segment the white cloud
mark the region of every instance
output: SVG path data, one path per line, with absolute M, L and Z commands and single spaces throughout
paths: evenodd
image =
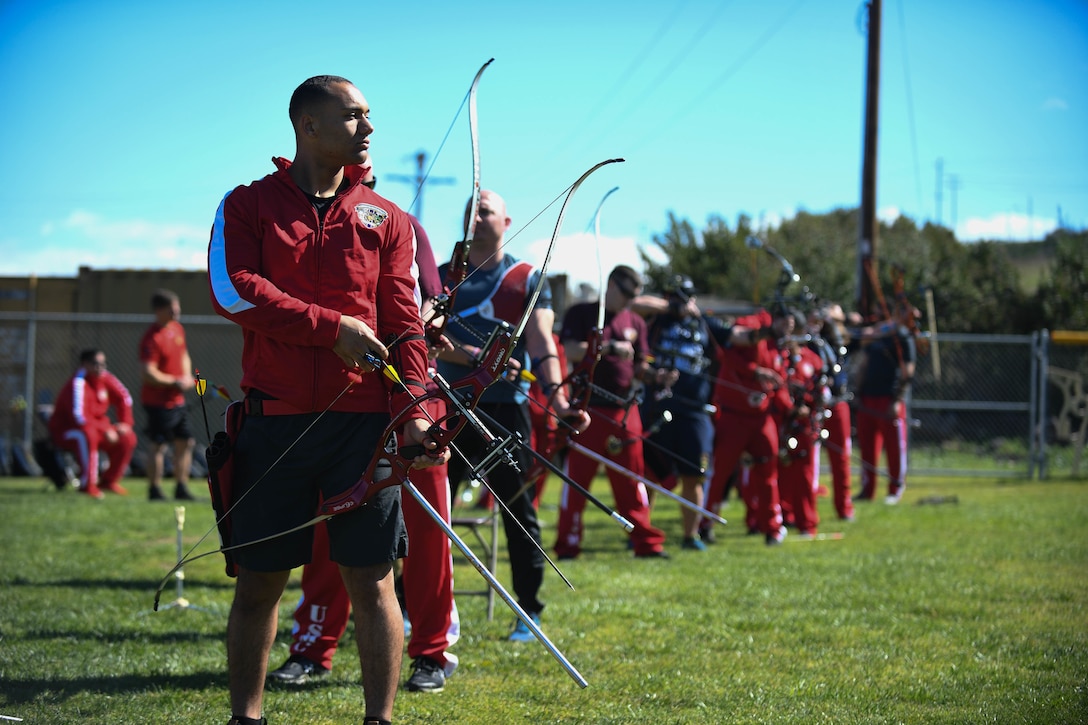
M 901 212 L 899 208 L 894 206 L 890 206 L 877 210 L 876 217 L 883 223 L 891 225 L 901 216 Z
M 966 242 L 984 240 L 1031 241 L 1041 239 L 1058 227 L 1055 220 L 1029 216 L 1022 213 L 1002 212 L 984 218 L 978 217 L 970 218 L 957 225 L 956 236 L 958 240 Z
M 0 257 L 0 275 L 21 276 L 33 273 L 42 276 L 75 276 L 81 266 L 104 269 L 202 269 L 206 263 L 206 253 L 209 228 L 180 223 L 155 223 L 140 219 L 114 220 L 83 210 L 75 210 L 65 219 L 47 221 L 40 226 L 37 239 L 6 241 L 4 247 L 13 251 Z
M 633 237 L 613 237 L 601 236 L 598 244 L 592 233 L 584 232 L 570 235 L 562 235 L 557 241 L 548 270 L 549 275 L 567 273 L 571 290 L 577 291 L 580 284 L 587 284 L 594 290 L 599 289 L 601 269 L 606 277 L 615 266 L 622 264 L 630 266 L 641 272 L 646 270 L 639 253 L 639 246 Z M 536 264 L 542 263 L 550 238 L 542 238 L 526 243 L 524 255 L 514 254 Z M 658 263 L 664 262 L 657 247 L 650 247 L 645 250 Z M 598 249 L 600 256 L 600 268 L 597 262 Z

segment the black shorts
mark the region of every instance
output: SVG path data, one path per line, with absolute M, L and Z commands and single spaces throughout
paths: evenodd
M 664 425 L 648 439 L 653 442 L 643 446 L 644 462 L 660 482 L 673 473 L 682 476 L 695 476 L 706 473 L 713 448 L 714 426 L 709 414 L 701 411 L 682 411 L 673 413 L 673 419 Z
M 233 494 L 236 504 L 232 513 L 232 543 L 236 545 L 281 533 L 306 523 L 315 516 L 322 496 L 327 499 L 351 488 L 365 472 L 389 422 L 389 415 L 327 412 L 322 415 L 247 416 L 234 448 Z M 375 494 L 363 507 L 327 520 L 331 560 L 346 566 L 361 567 L 390 562 L 407 555 L 407 535 L 401 512 L 400 486 L 391 486 Z M 251 570 L 265 572 L 289 570 L 311 561 L 313 525 L 298 531 L 233 551 L 237 564 Z
M 184 405 L 171 408 L 144 405 L 144 409 L 147 415 L 147 425 L 145 431 L 152 442 L 159 444 L 174 440 L 187 440 L 193 438 L 189 425 L 188 407 Z

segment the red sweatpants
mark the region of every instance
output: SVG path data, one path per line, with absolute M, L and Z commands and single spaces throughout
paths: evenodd
M 815 445 L 815 438 L 808 434 L 796 434 L 797 445 L 785 462 L 780 460 L 778 468 L 778 478 L 782 500 L 789 505 L 797 530 L 803 534 L 815 534 L 819 520 L 816 501 L 817 495 L 819 464 L 819 449 Z
M 899 405 L 899 415 L 894 416 L 887 414 L 894 400 L 892 396 L 860 397 L 856 416 L 858 440 L 862 459 L 862 488 L 860 496 L 871 499 L 875 493 L 880 453 L 882 448 L 886 455 L 889 479 L 888 492 L 890 496 L 896 494 L 904 482 L 907 466 L 907 444 L 906 405 Z
M 777 465 L 778 453 L 778 426 L 771 415 L 740 415 L 724 409 L 716 425 L 713 474 L 707 500 L 707 508 L 718 514 L 727 481 L 740 462 L 743 453 L 748 452 L 754 459 L 748 471 L 741 477 L 740 494 L 747 507 L 746 522 L 749 530 L 757 530 L 765 534 L 776 534 L 782 525 Z
M 626 411 L 621 408 L 593 408 L 589 429 L 570 439 L 575 443 L 602 455 L 637 475 L 643 476 L 642 425 L 637 406 Z M 604 467 L 612 488 L 616 511 L 634 525 L 630 538 L 636 555 L 645 555 L 661 551 L 665 538 L 664 532 L 652 526 L 650 519 L 650 504 L 646 485 L 610 468 Z M 584 534 L 583 514 L 586 504 L 586 497 L 569 486 L 564 486 L 561 496 L 555 550 L 558 556 L 575 556 L 580 553 Z M 566 463 L 566 473 L 571 479 L 588 490 L 602 464 L 570 447 Z
M 72 453 L 80 467 L 80 488 L 86 488 L 91 485 L 99 486 L 99 454 L 104 453 L 107 457 L 110 465 L 101 474 L 101 485 L 106 486 L 119 482 L 127 469 L 137 444 L 137 434 L 130 430 L 118 431 L 118 440 L 111 443 L 97 431 L 78 428 L 74 428 L 64 432 L 60 439 L 53 441 L 57 446 Z
M 852 450 L 851 431 L 851 417 L 849 403 L 843 399 L 829 409 L 832 416 L 824 419 L 823 426 L 828 434 L 821 448 L 827 452 L 832 479 L 832 492 L 834 508 L 839 518 L 844 519 L 852 517 L 854 512 L 851 496 L 852 483 L 851 478 L 850 459 Z

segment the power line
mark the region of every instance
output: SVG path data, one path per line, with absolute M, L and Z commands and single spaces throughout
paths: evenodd
M 704 104 L 707 97 L 714 93 L 734 75 L 768 42 L 785 26 L 787 22 L 806 0 L 799 0 L 789 8 L 730 66 L 710 83 L 706 88 L 695 96 L 691 102 L 658 129 L 651 137 L 656 137 L 661 134 L 690 112 L 695 107 Z
M 922 209 L 922 192 L 913 97 L 904 14 L 904 0 L 900 0 L 897 4 L 901 38 L 902 58 L 908 117 L 908 124 L 911 142 L 915 179 L 916 192 L 918 208 Z

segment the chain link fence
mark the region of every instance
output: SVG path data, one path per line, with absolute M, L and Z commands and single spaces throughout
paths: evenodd
M 49 438 L 46 422 L 57 392 L 77 369 L 80 351 L 97 347 L 105 352 L 108 369 L 126 385 L 134 399 L 135 428 L 141 439 L 132 463 L 132 473 L 143 475 L 147 441 L 144 435 L 146 417 L 140 403 L 141 365 L 138 358 L 139 341 L 153 320 L 152 315 L 100 314 L 0 313 L 0 400 L 5 404 L 6 413 L 0 421 L 0 441 L 7 470 L 18 469 L 21 455 L 32 466 L 25 443 Z M 221 417 L 228 401 L 218 396 L 213 388 L 220 385 L 235 398 L 240 397 L 242 334 L 236 325 L 216 316 L 182 317 L 193 367 L 210 383 L 202 401 L 191 391 L 188 405 L 191 429 L 197 441 L 195 452 L 198 467 L 208 440 L 208 428 L 213 434 L 222 428 Z
M 929 339 L 929 351 L 919 356 L 909 410 L 911 420 L 909 472 L 955 476 L 1072 477 L 1088 475 L 1088 461 L 1082 458 L 1088 423 L 1086 400 L 1088 372 L 1088 337 L 1064 336 L 1058 345 L 1046 330 L 1028 336 L 945 334 Z M 140 372 L 137 350 L 140 338 L 152 321 L 151 315 L 95 314 L 0 313 L 0 399 L 8 410 L 0 420 L 0 441 L 8 471 L 19 448 L 28 450 L 27 442 L 48 438 L 44 418 L 56 394 L 77 367 L 80 350 L 97 346 L 105 352 L 110 370 L 128 386 L 135 400 L 136 431 L 142 435 L 145 419 L 139 400 Z M 208 433 L 221 429 L 220 419 L 227 401 L 214 394 L 217 385 L 238 398 L 242 336 L 236 325 L 216 316 L 187 316 L 182 318 L 194 367 L 210 382 L 203 402 L 190 392 L 189 414 L 199 453 L 208 443 Z M 142 440 L 132 468 L 142 473 L 146 440 Z

